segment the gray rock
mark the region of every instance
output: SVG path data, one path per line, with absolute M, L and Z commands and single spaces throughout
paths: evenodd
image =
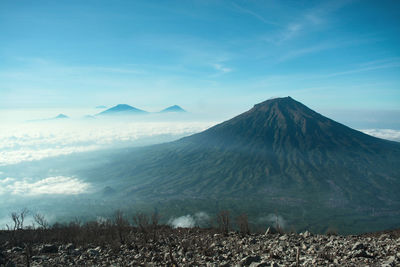
M 364 244 L 360 243 L 361 242 L 357 242 L 353 245 L 352 249 L 353 251 L 356 250 L 364 250 L 365 248 Z
M 254 234 L 245 236 L 235 233 L 214 236 L 214 232 L 192 230 L 181 230 L 169 233 L 168 237 L 163 240 L 150 240 L 146 243 L 143 242 L 143 236 L 132 232 L 128 235 L 132 243 L 127 245 L 120 245 L 116 243 L 105 244 L 100 247 L 95 247 L 101 243 L 84 244 L 85 250 L 81 247 L 74 249 L 74 244 L 61 244 L 57 242 L 58 253 L 39 254 L 32 257 L 31 266 L 150 266 L 170 266 L 174 264 L 178 266 L 249 266 L 254 267 L 275 266 L 287 266 L 296 267 L 297 248 L 300 248 L 298 255 L 300 266 L 384 266 L 389 267 L 400 266 L 400 238 L 388 236 L 336 236 L 312 235 L 308 233 L 279 235 L 280 234 Z M 22 265 L 25 259 L 25 249 L 14 249 L 9 245 L 6 252 L 4 247 L 0 248 L 0 266 L 5 267 L 8 260 Z M 32 250 L 35 254 L 46 245 L 32 244 Z M 303 237 L 310 235 L 309 239 Z
M 22 252 L 23 250 L 23 248 L 19 247 L 14 247 L 10 250 L 13 252 Z
M 251 255 L 246 257 L 241 260 L 241 265 L 244 266 L 248 266 L 253 263 L 258 262 L 262 261 L 261 260 L 261 257 L 258 255 Z
M 250 244 L 254 244 L 252 245 L 257 244 L 257 239 L 256 238 L 252 238 L 251 240 L 250 238 Z
M 76 249 L 74 249 L 71 251 L 70 252 L 71 255 L 78 256 L 81 254 L 81 250 L 78 248 Z
M 43 245 L 40 251 L 42 253 L 57 253 L 58 251 L 58 247 L 52 244 L 47 244 Z
M 263 261 L 261 262 L 254 262 L 250 264 L 250 267 L 265 267 L 270 266 L 267 262 Z
M 288 237 L 285 233 L 285 235 L 282 235 L 280 238 L 279 236 L 279 240 L 284 241 L 288 239 Z
M 100 252 L 98 250 L 94 249 L 88 249 L 87 252 L 90 256 L 95 257 L 100 255 Z
M 379 238 L 379 240 L 383 241 L 388 239 L 389 237 L 389 235 L 387 234 L 382 234 Z
M 304 231 L 306 232 L 302 233 L 302 236 L 306 238 L 310 237 L 311 235 L 312 234 L 308 231 Z
M 75 249 L 75 245 L 71 243 L 70 243 L 66 245 L 66 250 L 70 251 L 74 249 Z
M 395 256 L 391 256 L 383 263 L 389 266 L 396 266 L 396 258 Z
M 41 260 L 45 260 L 49 259 L 45 256 L 43 255 L 39 255 L 37 256 L 33 256 L 30 258 L 34 261 Z
M 359 250 L 354 253 L 354 257 L 359 257 L 370 258 L 371 256 L 364 250 Z

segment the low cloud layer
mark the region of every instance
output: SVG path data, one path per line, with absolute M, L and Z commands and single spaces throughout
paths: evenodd
M 25 161 L 29 161 L 40 160 L 44 158 L 81 152 L 92 151 L 97 149 L 148 144 L 172 140 L 179 137 L 201 131 L 211 126 L 211 123 L 203 122 L 158 122 L 106 121 L 84 122 L 80 121 L 70 122 L 52 122 L 28 123 L 24 123 L 4 125 L 0 126 L 0 166 L 19 163 Z
M 370 135 L 380 138 L 389 140 L 396 141 L 400 142 L 400 130 L 386 129 L 365 129 L 360 131 Z
M 168 224 L 172 226 L 174 228 L 191 228 L 197 226 L 204 226 L 208 224 L 209 224 L 209 222 L 210 218 L 208 214 L 204 212 L 199 212 L 193 215 L 187 215 L 175 218 L 171 218 L 168 222 Z
M 82 181 L 75 177 L 55 176 L 57 177 L 50 177 L 35 181 L 31 179 L 27 178 L 22 179 L 10 178 L 10 177 L 0 180 L 0 195 L 6 194 L 27 196 L 48 195 L 74 195 L 84 193 L 88 191 L 90 187 L 89 184 Z

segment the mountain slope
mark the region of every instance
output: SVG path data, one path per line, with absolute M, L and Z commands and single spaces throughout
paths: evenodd
M 141 114 L 146 114 L 147 112 L 143 110 L 139 109 L 136 108 L 126 104 L 119 104 L 115 106 L 97 114 L 95 115 L 101 115 L 99 116 L 106 115 L 122 115 Z
M 113 159 L 109 165 L 105 165 L 96 172 L 96 178 L 106 180 L 112 178 L 121 195 L 159 200 L 184 199 L 197 199 L 223 201 L 230 199 L 239 203 L 249 210 L 260 205 L 270 208 L 278 205 L 289 213 L 297 213 L 299 208 L 315 209 L 314 215 L 330 210 L 335 211 L 340 209 L 349 211 L 358 210 L 364 216 L 377 210 L 400 217 L 396 212 L 400 205 L 400 143 L 375 138 L 324 117 L 291 98 L 287 97 L 269 100 L 256 105 L 249 111 L 200 133 L 169 143 L 133 150 L 128 150 Z

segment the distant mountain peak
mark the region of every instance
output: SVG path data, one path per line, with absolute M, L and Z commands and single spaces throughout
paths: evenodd
M 140 114 L 146 114 L 147 112 L 143 110 L 136 108 L 126 104 L 119 104 L 115 106 L 97 114 L 98 115 L 121 115 Z
M 67 115 L 63 114 L 61 114 L 57 115 L 54 119 L 64 119 L 69 118 Z
M 186 112 L 184 109 L 177 105 L 173 105 L 173 106 L 168 107 L 162 110 L 161 112 Z
M 109 109 L 112 110 L 126 110 L 137 109 L 127 104 L 117 104 L 117 105 Z

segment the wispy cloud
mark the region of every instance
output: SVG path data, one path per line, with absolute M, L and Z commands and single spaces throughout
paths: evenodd
M 351 1 L 326 1 L 319 5 L 314 7 L 299 14 L 293 14 L 294 20 L 287 22 L 285 26 L 274 34 L 266 37 L 263 39 L 269 42 L 279 45 L 308 33 L 316 30 L 320 30 L 324 29 L 327 24 L 328 26 L 329 19 L 328 21 L 329 14 L 334 12 L 339 9 L 351 3 Z
M 328 78 L 332 78 L 338 76 L 342 76 L 355 74 L 365 72 L 383 69 L 400 68 L 400 62 L 399 58 L 394 57 L 383 60 L 377 60 L 365 62 L 360 62 L 349 67 L 343 71 L 333 72 L 309 73 L 296 73 L 277 75 L 268 75 L 262 76 L 257 78 L 252 85 L 258 87 L 269 87 L 287 85 L 293 84 L 293 82 L 315 81 L 320 80 L 324 80 Z M 383 82 L 375 83 L 368 82 L 367 84 L 358 84 L 357 87 L 364 87 L 370 85 L 380 86 L 380 85 L 384 84 Z M 313 88 L 325 88 L 330 90 L 334 90 L 336 88 L 333 86 L 328 86 L 326 84 Z M 304 53 L 313 52 L 312 47 L 310 51 L 305 49 Z M 355 85 L 348 85 L 349 87 L 353 87 Z M 316 49 L 319 50 L 318 46 Z M 297 53 L 301 53 L 301 51 Z
M 314 53 L 335 48 L 336 48 L 336 46 L 331 44 L 320 44 L 318 45 L 312 46 L 299 49 L 291 50 L 279 58 L 278 61 L 282 62 L 286 61 L 303 56 L 305 55 Z
M 346 47 L 355 46 L 371 42 L 375 42 L 375 39 L 351 39 L 347 40 L 332 40 L 328 42 L 323 42 L 304 47 L 292 49 L 285 53 L 280 57 L 279 56 L 278 61 L 282 62 L 301 57 L 311 54 L 316 53 L 323 51 Z M 378 63 L 377 61 L 373 63 Z
M 245 8 L 241 6 L 236 3 L 232 3 L 232 4 L 236 9 L 237 10 L 241 12 L 249 15 L 266 24 L 274 25 L 275 26 L 279 24 L 273 21 L 268 20 L 264 17 L 256 12 L 249 9 Z
M 293 38 L 300 34 L 306 26 L 306 21 L 302 21 L 304 22 L 298 22 L 292 23 L 288 25 L 287 26 L 285 30 L 281 32 L 275 41 L 276 44 L 280 44 Z
M 72 195 L 84 193 L 90 188 L 89 184 L 81 181 L 74 177 L 57 176 L 55 177 L 50 177 L 36 181 L 32 181 L 32 179 L 26 179 L 18 180 L 13 178 L 9 178 L 2 181 L 3 186 L 0 194 L 8 193 L 14 195 L 26 195 L 30 196 L 45 195 L 61 194 L 66 195 Z
M 215 63 L 217 64 L 213 64 L 213 67 L 218 71 L 221 73 L 225 74 L 226 73 L 232 72 L 232 69 L 224 66 L 225 65 L 223 65 L 219 63 Z
M 364 72 L 382 69 L 395 68 L 399 68 L 400 66 L 400 61 L 396 60 L 392 61 L 392 60 L 384 62 L 385 61 L 376 61 L 365 63 L 359 64 L 356 68 L 344 71 L 331 73 L 323 75 L 321 76 L 326 77 L 333 77 L 338 76 L 347 75 Z

